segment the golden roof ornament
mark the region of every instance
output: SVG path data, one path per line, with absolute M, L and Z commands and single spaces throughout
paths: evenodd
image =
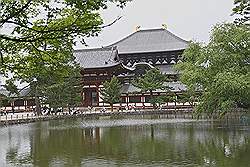
M 162 24 L 162 27 L 167 30 L 167 24 Z
M 136 32 L 140 30 L 141 26 L 136 26 Z

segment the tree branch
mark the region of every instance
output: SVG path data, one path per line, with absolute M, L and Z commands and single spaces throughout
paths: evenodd
M 121 19 L 123 17 L 121 16 L 120 16 L 112 22 L 106 25 L 99 27 L 97 28 L 102 28 L 100 29 L 105 28 L 111 26 Z
M 4 62 L 3 55 L 1 49 L 0 51 L 1 63 L 3 66 Z
M 5 36 L 7 35 L 0 34 L 0 38 L 7 40 L 9 40 L 15 42 L 35 42 L 39 40 L 52 39 L 59 39 L 64 37 L 68 34 L 71 34 L 69 33 L 63 35 L 54 37 L 48 37 L 42 36 L 34 38 L 34 36 L 20 37 L 20 38 Z M 69 25 L 64 27 L 65 28 L 56 29 L 46 30 L 42 31 L 33 29 L 24 25 L 23 27 L 28 28 L 39 33 L 40 34 L 47 33 L 51 33 L 60 31 L 66 31 L 65 29 L 72 26 L 76 21 L 77 21 L 78 17 L 73 23 Z M 120 16 L 112 22 L 106 25 L 102 26 L 90 26 L 85 28 L 84 30 L 98 29 L 102 29 L 113 25 L 123 17 Z M 71 32 L 72 33 L 77 33 L 77 31 L 73 29 L 67 31 Z M 13 21 L 9 21 L 10 23 L 17 24 L 21 26 L 22 25 L 18 23 Z M 29 39 L 29 38 L 33 38 L 34 39 Z M 48 36 L 51 34 L 47 34 Z
M 32 1 L 33 0 L 28 0 L 26 4 L 18 10 L 12 14 L 8 17 L 4 19 L 1 19 L 0 22 L 1 26 L 0 27 L 4 24 L 10 19 L 19 14 L 25 9 L 29 6 Z
M 14 24 L 20 26 L 24 28 L 26 28 L 33 31 L 40 33 L 43 31 L 37 30 L 35 29 L 27 26 L 21 23 L 9 20 L 9 21 L 4 22 L 7 23 Z

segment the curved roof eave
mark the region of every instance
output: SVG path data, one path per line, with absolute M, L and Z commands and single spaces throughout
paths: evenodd
M 132 51 L 126 52 L 118 51 L 120 55 L 133 54 L 137 54 L 150 53 L 167 52 L 178 51 L 182 51 L 186 49 L 187 48 L 180 48 L 176 49 L 166 50 L 162 50 L 148 51 Z
M 104 66 L 88 67 L 86 68 L 82 67 L 83 70 L 87 70 L 94 69 L 103 68 L 101 69 L 105 68 L 109 68 L 114 67 L 121 64 L 121 62 L 119 62 L 112 64 L 108 64 Z

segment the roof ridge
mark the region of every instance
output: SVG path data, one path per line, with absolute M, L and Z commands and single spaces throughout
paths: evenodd
M 167 30 L 163 28 L 151 28 L 149 29 L 141 29 L 135 32 L 148 31 L 158 31 Z
M 118 41 L 104 47 L 110 47 L 116 45 L 116 44 L 121 42 L 127 39 L 137 33 L 144 31 L 154 31 L 165 30 L 162 28 L 153 28 L 149 29 L 142 29 L 134 32 L 130 34 L 119 40 Z
M 81 49 L 77 49 L 73 51 L 75 52 L 80 52 L 85 51 L 83 52 L 94 51 L 111 51 L 116 50 L 116 47 L 112 46 L 113 47 L 107 47 L 93 48 Z

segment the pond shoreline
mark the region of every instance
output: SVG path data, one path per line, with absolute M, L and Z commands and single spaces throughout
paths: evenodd
M 86 119 L 101 119 L 105 117 L 109 117 L 111 119 L 118 119 L 124 116 L 130 116 L 151 115 L 162 115 L 165 117 L 163 118 L 172 119 L 195 119 L 193 120 L 204 119 L 210 120 L 221 119 L 218 115 L 213 115 L 212 117 L 207 115 L 202 115 L 198 118 L 195 117 L 192 111 L 193 110 L 166 111 L 162 110 L 148 111 L 144 110 L 146 111 L 136 111 L 116 112 L 97 113 L 89 112 L 90 113 L 83 112 L 79 113 L 81 114 L 70 115 L 67 113 L 61 113 L 61 115 L 52 115 L 42 116 L 44 115 L 36 116 L 29 116 L 28 114 L 24 116 L 18 118 L 14 119 L 14 115 L 10 120 L 0 120 L 0 127 L 4 127 L 13 125 L 24 124 L 32 123 L 42 121 L 47 121 L 51 120 L 79 118 Z M 235 112 L 227 115 L 222 119 L 238 119 L 242 116 L 242 112 Z

